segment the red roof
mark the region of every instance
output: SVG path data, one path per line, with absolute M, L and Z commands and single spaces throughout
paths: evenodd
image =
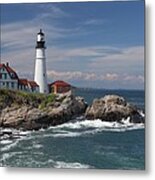
M 0 68 L 5 68 L 6 70 L 9 74 L 12 79 L 18 79 L 18 76 L 16 72 L 10 67 L 8 63 L 6 65 L 4 64 L 0 64 Z
M 59 80 L 57 81 L 56 81 L 50 84 L 50 86 L 56 85 L 57 86 L 64 86 L 62 87 L 67 86 L 72 86 L 66 82 Z
M 28 84 L 28 80 L 26 79 L 19 79 L 19 84 L 22 85 L 27 86 Z
M 18 76 L 14 70 L 10 67 L 8 63 L 4 64 L 0 64 L 0 68 L 5 68 L 6 70 L 9 74 L 12 79 L 18 79 L 18 81 L 20 85 L 28 86 L 28 84 L 32 87 L 39 87 L 39 85 L 34 81 L 29 81 L 26 79 L 19 79 Z
M 28 81 L 29 85 L 32 87 L 39 87 L 39 85 L 34 81 Z
M 0 64 L 0 68 L 2 68 L 4 65 L 5 64 Z

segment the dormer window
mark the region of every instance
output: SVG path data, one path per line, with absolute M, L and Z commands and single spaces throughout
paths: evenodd
M 7 79 L 7 74 L 5 72 L 3 75 L 2 73 L 3 79 Z
M 11 73 L 11 77 L 14 78 L 15 77 L 13 73 Z

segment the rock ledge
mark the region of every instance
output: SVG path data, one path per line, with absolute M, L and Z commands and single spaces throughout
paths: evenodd
M 85 114 L 86 118 L 92 120 L 96 119 L 100 119 L 103 121 L 114 121 L 121 122 L 122 119 L 130 117 L 130 122 L 137 123 L 144 123 L 144 117 L 140 114 L 138 109 L 134 106 L 127 102 L 126 101 L 123 97 L 116 95 L 107 95 L 102 98 L 98 99 L 94 99 L 93 103 L 87 108 Z
M 37 130 L 41 128 L 46 128 L 50 126 L 53 126 L 64 123 L 70 120 L 76 116 L 78 116 L 84 113 L 87 107 L 86 103 L 82 97 L 76 97 L 70 94 L 68 94 L 52 97 L 50 95 L 46 97 L 35 97 L 38 95 L 32 95 L 31 100 L 29 96 L 27 93 L 25 97 L 18 92 L 14 92 L 10 91 L 4 93 L 3 91 L 2 91 L 1 102 L 2 102 L 0 108 L 0 127 L 9 128 L 13 128 L 25 130 Z

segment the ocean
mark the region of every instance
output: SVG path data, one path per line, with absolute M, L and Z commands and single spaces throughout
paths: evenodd
M 3 138 L 0 143 L 0 166 L 11 167 L 47 168 L 76 168 L 109 169 L 141 170 L 145 170 L 145 129 L 144 124 L 135 124 L 129 123 L 128 119 L 122 121 L 125 123 L 109 122 L 103 122 L 98 119 L 93 121 L 87 120 L 79 117 L 64 124 L 53 127 L 49 127 L 48 129 L 42 129 L 38 131 L 31 131 L 21 132 L 13 129 L 14 138 L 10 140 Z M 141 90 L 113 90 L 77 89 L 74 94 L 84 97 L 88 104 L 91 104 L 94 98 L 102 97 L 107 94 L 116 94 L 125 97 L 127 101 L 135 105 L 144 111 L 144 101 L 145 93 Z

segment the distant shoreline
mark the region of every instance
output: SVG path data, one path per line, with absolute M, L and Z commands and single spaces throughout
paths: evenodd
M 108 89 L 104 88 L 98 88 L 84 87 L 76 87 L 76 89 L 81 90 L 79 89 L 84 90 L 97 90 L 110 91 L 145 91 L 145 89 L 110 89 L 106 88 Z

